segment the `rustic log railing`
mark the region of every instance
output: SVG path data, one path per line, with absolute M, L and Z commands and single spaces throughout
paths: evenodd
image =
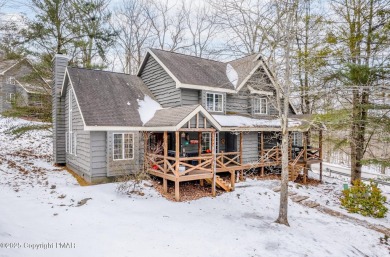
M 303 150 L 305 149 L 302 149 L 291 164 L 293 166 L 295 166 L 300 159 L 303 155 L 305 151 Z
M 195 171 L 205 173 L 213 173 L 212 166 L 213 159 L 212 154 L 201 154 L 200 156 L 190 157 L 180 157 L 176 162 L 176 158 L 167 156 L 165 157 L 162 155 L 147 153 L 146 156 L 148 163 L 149 170 L 150 169 L 164 173 L 173 173 L 177 177 L 183 176 Z M 240 153 L 238 152 L 222 152 L 216 154 L 216 168 L 220 170 L 224 170 L 228 171 L 230 169 L 229 166 L 242 166 L 239 159 Z M 181 171 L 180 167 L 184 167 L 185 171 Z M 165 171 L 164 166 L 167 167 Z
M 260 161 L 261 163 L 268 162 L 277 162 L 281 161 L 281 149 L 277 146 L 274 147 L 270 149 L 262 149 L 260 152 Z
M 226 170 L 226 171 L 230 169 L 229 165 L 230 166 L 241 166 L 242 164 L 240 158 L 240 152 L 219 152 L 221 153 L 216 153 L 216 168 L 219 169 Z M 211 154 L 203 154 L 200 156 L 211 156 Z
M 320 154 L 320 150 L 322 149 L 318 148 L 310 148 L 308 149 L 307 150 L 307 160 L 319 160 L 321 159 Z

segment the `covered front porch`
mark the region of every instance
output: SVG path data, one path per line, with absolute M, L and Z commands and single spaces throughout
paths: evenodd
M 271 169 L 280 170 L 282 158 L 280 133 L 277 128 L 261 127 L 254 127 L 247 129 L 238 127 L 226 129 L 221 126 L 204 108 L 200 106 L 195 109 L 188 107 L 179 107 L 157 111 L 154 117 L 147 125 L 157 125 L 144 132 L 144 168 L 149 174 L 162 178 L 164 193 L 168 191 L 168 181 L 174 182 L 175 188 L 175 199 L 180 200 L 180 182 L 199 180 L 201 185 L 208 182 L 211 186 L 211 192 L 214 197 L 216 193 L 216 186 L 228 192 L 234 190 L 237 175 L 242 180 L 244 170 L 257 170 L 264 177 L 265 171 Z M 322 161 L 321 139 L 317 148 L 309 145 L 309 130 L 302 131 L 296 130 L 290 132 L 289 162 L 290 180 L 295 181 L 299 174 L 303 175 L 305 182 L 309 164 Z M 219 173 L 227 173 L 225 179 L 221 178 Z
M 234 177 L 233 166 L 240 166 L 240 160 L 237 152 L 230 152 L 225 154 L 217 152 L 217 131 L 220 130 L 220 126 L 210 114 L 201 106 L 185 106 L 158 110 L 150 121 L 144 126 L 149 127 L 149 131 L 144 132 L 144 168 L 148 173 L 163 179 L 163 190 L 167 193 L 167 180 L 175 182 L 175 196 L 176 200 L 180 200 L 180 182 L 196 180 L 205 181 L 211 184 L 212 190 L 212 195 L 215 195 L 215 190 L 216 184 L 229 192 L 234 185 Z M 232 177 L 229 184 L 217 176 L 217 172 L 230 172 Z

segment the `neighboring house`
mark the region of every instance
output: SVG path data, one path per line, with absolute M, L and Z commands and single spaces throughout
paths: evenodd
M 19 60 L 0 60 L 0 113 L 9 109 L 14 105 L 21 106 L 41 106 L 43 103 L 43 97 L 50 95 L 51 89 L 48 83 L 37 74 L 36 71 L 30 62 L 26 58 Z
M 168 179 L 175 182 L 177 200 L 179 196 L 179 183 L 183 181 L 196 180 L 206 180 L 228 190 L 233 188 L 236 173 L 246 169 L 260 169 L 263 174 L 264 169 L 277 168 L 281 166 L 280 137 L 280 123 L 275 101 L 277 87 L 266 65 L 259 55 L 252 55 L 226 63 L 161 50 L 149 49 L 136 75 L 67 67 L 68 58 L 58 54 L 54 60 L 53 110 L 54 134 L 54 163 L 64 164 L 79 174 L 86 180 L 93 183 L 104 181 L 108 178 L 126 173 L 135 173 L 146 168 L 150 174 L 163 178 L 165 190 Z M 289 111 L 290 115 L 289 124 L 291 135 L 290 151 L 291 179 L 295 180 L 300 172 L 308 170 L 303 168 L 309 163 L 321 161 L 321 149 L 313 147 L 308 151 L 306 134 L 310 128 L 309 122 L 297 118 L 294 108 L 290 104 Z M 231 176 L 231 184 L 224 183 L 215 173 L 229 172 Z

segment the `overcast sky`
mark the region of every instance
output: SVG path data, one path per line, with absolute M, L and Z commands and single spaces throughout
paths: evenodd
M 25 15 L 30 18 L 34 17 L 34 13 L 30 12 L 28 7 L 25 5 L 30 1 L 28 0 L 7 0 L 7 5 L 2 8 L 0 13 L 5 14 L 12 14 L 21 13 Z M 110 4 L 112 8 L 116 6 L 117 4 L 122 2 L 124 0 L 111 0 L 111 2 Z

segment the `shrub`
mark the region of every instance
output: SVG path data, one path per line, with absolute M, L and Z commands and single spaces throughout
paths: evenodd
M 5 117 L 18 118 L 28 117 L 32 118 L 36 118 L 42 121 L 47 122 L 51 122 L 51 108 L 47 107 L 33 106 L 13 106 L 12 108 L 5 111 L 1 114 Z
M 359 213 L 365 216 L 371 216 L 377 218 L 383 218 L 386 214 L 388 210 L 384 205 L 386 201 L 386 197 L 382 195 L 381 190 L 377 186 L 377 184 L 372 181 L 368 184 L 363 183 L 361 180 L 355 180 L 352 187 L 342 191 L 343 194 L 341 198 L 341 205 L 347 210 L 352 213 Z
M 11 134 L 16 136 L 14 137 L 19 137 L 25 133 L 29 131 L 36 130 L 49 130 L 53 127 L 52 126 L 51 124 L 39 124 L 35 125 L 27 125 L 12 127 L 4 132 L 7 134 Z
M 139 172 L 135 174 L 126 174 L 119 176 L 115 177 L 115 182 L 118 182 L 116 189 L 116 191 L 122 194 L 130 195 L 134 194 L 142 196 L 145 194 L 142 191 L 143 187 L 142 182 L 146 180 L 149 180 L 150 178 L 148 174 L 144 172 Z

